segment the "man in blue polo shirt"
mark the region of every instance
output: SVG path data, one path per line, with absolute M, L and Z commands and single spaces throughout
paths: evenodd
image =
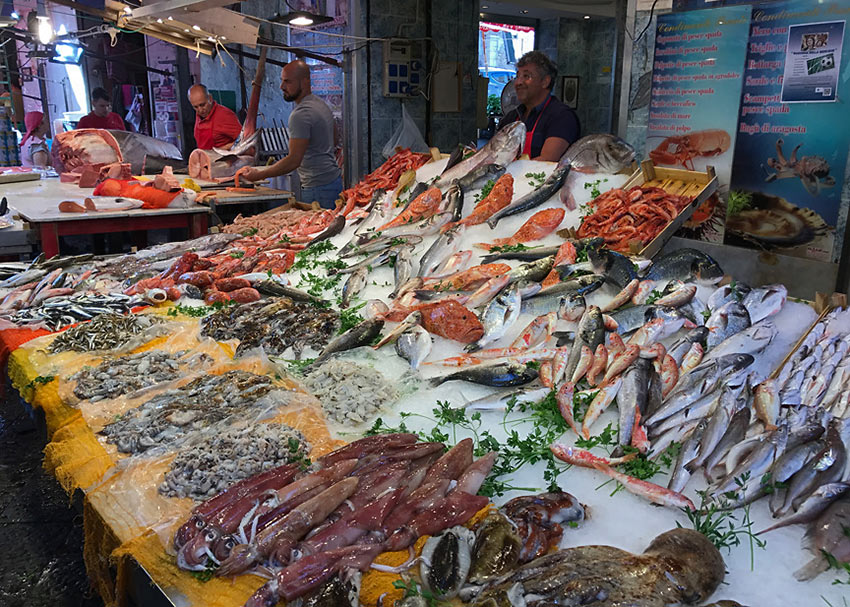
M 558 161 L 568 147 L 580 137 L 580 125 L 576 113 L 551 94 L 557 75 L 557 68 L 547 56 L 539 51 L 532 51 L 522 56 L 517 63 L 517 74 L 515 82 L 517 97 L 521 105 L 507 114 L 501 122 L 500 128 L 521 119 L 526 125 L 527 132 L 522 154 L 526 154 L 533 160 Z

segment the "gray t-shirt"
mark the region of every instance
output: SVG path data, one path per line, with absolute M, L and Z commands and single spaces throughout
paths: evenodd
M 334 126 L 333 117 L 330 110 L 324 101 L 310 93 L 296 105 L 289 118 L 290 137 L 308 139 L 309 142 L 300 166 L 297 170 L 302 186 L 307 188 L 325 185 L 335 180 L 342 173 L 334 158 Z

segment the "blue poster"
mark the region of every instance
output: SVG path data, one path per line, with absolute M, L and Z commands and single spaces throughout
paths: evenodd
M 737 6 L 662 15 L 657 22 L 647 143 L 649 157 L 656 165 L 703 171 L 709 166 L 715 167 L 721 190 L 725 191 L 729 185 L 750 20 L 750 6 Z M 703 208 L 697 209 L 684 235 L 714 242 L 722 242 L 725 210 L 717 197 L 713 197 Z
M 843 43 L 843 18 L 850 14 L 850 3 L 846 0 L 824 0 L 821 4 L 805 0 L 791 0 L 754 6 L 734 160 L 725 239 L 726 244 L 746 246 L 825 261 L 832 261 L 835 235 L 850 137 L 850 76 L 848 69 L 847 45 Z M 820 71 L 834 71 L 834 102 L 782 102 L 783 87 L 789 68 L 785 59 L 805 46 L 804 33 L 828 34 L 826 44 L 841 52 L 833 58 L 835 66 Z M 791 35 L 793 29 L 800 35 Z

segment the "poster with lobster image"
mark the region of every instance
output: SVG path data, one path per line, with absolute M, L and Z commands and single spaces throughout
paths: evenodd
M 850 0 L 827 0 L 817 3 L 805 0 L 788 0 L 754 5 L 734 161 L 725 243 L 827 262 L 838 261 L 842 244 L 836 241 L 836 227 L 842 202 L 842 187 L 850 142 L 850 81 L 848 45 L 844 43 L 845 19 L 850 13 Z
M 724 201 L 730 180 L 744 65 L 747 49 L 751 7 L 737 6 L 662 15 L 657 20 L 647 143 L 648 156 L 657 165 L 705 172 L 707 166 L 714 166 L 718 178 L 720 196 L 712 196 L 696 211 L 678 235 L 718 243 L 723 241 L 725 213 Z

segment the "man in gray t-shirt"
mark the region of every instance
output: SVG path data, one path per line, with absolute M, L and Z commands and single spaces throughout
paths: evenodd
M 296 105 L 289 118 L 290 139 L 288 155 L 269 167 L 247 167 L 239 170 L 241 178 L 251 181 L 257 181 L 286 174 L 297 169 L 302 188 L 301 200 L 305 202 L 317 201 L 325 208 L 333 208 L 342 188 L 341 172 L 334 155 L 334 122 L 329 108 L 321 99 L 312 94 L 309 67 L 300 59 L 287 64 L 281 71 L 281 90 L 286 101 L 294 101 Z

